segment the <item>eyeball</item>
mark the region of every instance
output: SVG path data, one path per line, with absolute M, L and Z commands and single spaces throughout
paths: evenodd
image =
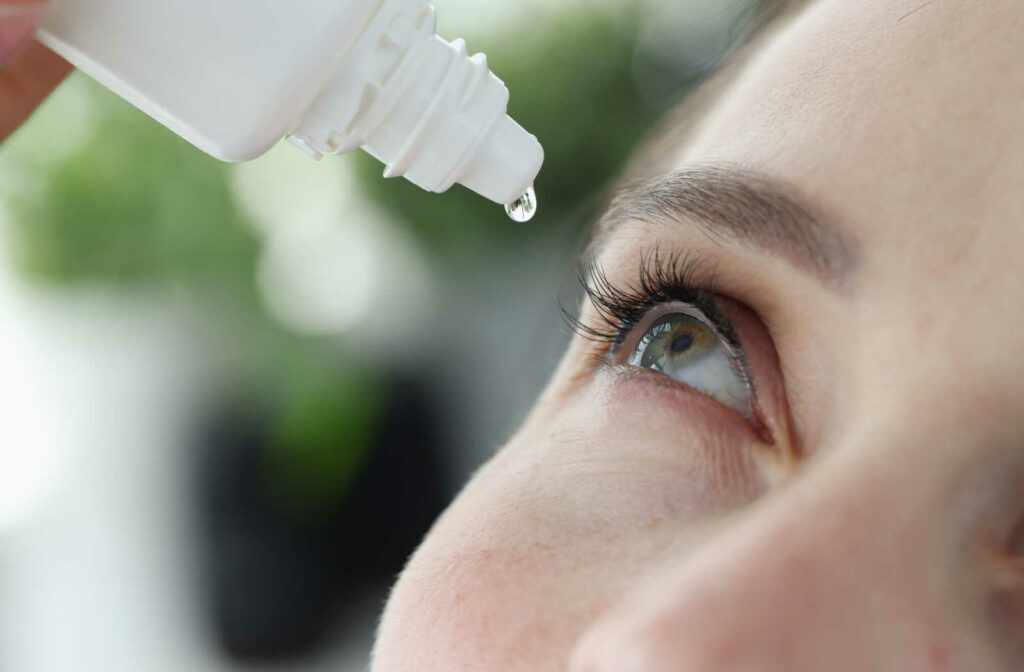
M 625 361 L 630 365 L 658 372 L 691 387 L 748 417 L 752 416 L 751 388 L 730 345 L 706 320 L 688 312 L 673 312 L 660 317 L 647 327 Z

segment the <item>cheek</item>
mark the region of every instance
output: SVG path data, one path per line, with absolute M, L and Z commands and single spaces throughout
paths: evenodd
M 739 485 L 751 482 L 749 459 L 709 460 L 709 454 L 742 456 L 744 452 L 734 439 L 695 431 L 641 397 L 627 404 L 596 384 L 582 397 L 560 406 L 557 414 L 538 415 L 473 480 L 436 525 L 403 574 L 386 609 L 375 652 L 375 672 L 393 672 L 442 670 L 565 671 L 575 643 L 589 625 L 612 607 L 670 552 L 675 557 L 697 538 L 703 522 L 753 496 Z
M 763 464 L 764 445 L 755 440 L 750 426 L 739 415 L 696 391 L 688 390 L 657 374 L 638 376 L 628 373 L 608 372 L 597 375 L 585 393 L 567 405 L 543 440 L 525 449 L 539 476 L 536 480 L 552 500 L 559 499 L 564 507 L 560 514 L 566 523 L 589 529 L 599 522 L 603 528 L 640 529 L 695 520 L 737 508 L 755 499 L 764 485 L 757 465 Z

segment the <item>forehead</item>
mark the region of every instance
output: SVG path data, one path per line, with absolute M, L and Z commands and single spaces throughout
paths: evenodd
M 726 163 L 746 166 L 793 186 L 809 202 L 836 215 L 864 247 L 873 249 L 879 265 L 890 263 L 894 254 L 905 262 L 908 248 L 922 253 L 913 259 L 926 266 L 962 260 L 964 249 L 986 241 L 984 255 L 999 255 L 1023 241 L 1024 224 L 1024 76 L 1024 9 L 1017 0 L 967 3 L 944 0 L 819 0 L 783 29 L 757 54 L 702 122 L 680 152 L 676 164 Z

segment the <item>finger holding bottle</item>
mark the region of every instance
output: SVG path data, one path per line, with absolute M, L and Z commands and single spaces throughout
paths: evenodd
M 29 43 L 36 28 L 44 16 L 46 4 L 43 0 L 0 0 L 0 67 L 5 65 L 25 46 Z
M 66 61 L 32 38 L 43 18 L 48 4 L 43 0 L 0 0 L 0 142 L 9 136 L 38 106 L 63 79 L 72 68 Z

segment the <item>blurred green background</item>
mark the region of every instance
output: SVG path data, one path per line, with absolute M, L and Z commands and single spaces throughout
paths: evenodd
M 59 327 L 46 320 L 28 323 L 73 334 L 55 345 L 76 361 L 93 360 L 84 376 L 102 399 L 104 378 L 126 363 L 95 356 L 69 324 L 81 306 L 121 306 L 113 314 L 101 307 L 104 334 L 136 334 L 132 315 L 160 312 L 158 329 L 187 344 L 181 367 L 197 369 L 187 412 L 200 444 L 246 443 L 260 515 L 304 529 L 338 534 L 338 515 L 390 436 L 431 437 L 439 461 L 436 509 L 512 429 L 548 376 L 568 335 L 557 315 L 556 294 L 572 282 L 573 254 L 609 183 L 655 120 L 710 70 L 760 3 L 749 0 L 663 0 L 488 3 L 465 0 L 437 0 L 439 35 L 465 38 L 471 51 L 486 51 L 490 67 L 511 89 L 510 115 L 539 137 L 547 157 L 536 184 L 539 212 L 528 224 L 515 224 L 495 205 L 458 186 L 443 195 L 427 194 L 402 179 L 383 180 L 381 165 L 361 152 L 316 162 L 284 143 L 253 163 L 228 165 L 209 158 L 83 75 L 75 73 L 28 123 L 0 149 L 0 228 L 11 291 L 61 314 Z M 124 408 L 111 396 L 91 418 L 98 425 L 115 422 Z M 163 381 L 141 374 L 131 384 L 154 390 Z M 233 652 L 258 659 L 262 649 L 242 646 Z M 167 344 L 155 338 L 152 357 L 160 361 Z M 416 528 L 405 543 L 413 545 L 423 529 Z M 125 478 L 157 478 L 147 470 Z M 61 386 L 61 368 L 47 374 Z M 21 394 L 9 378 L 7 395 Z

